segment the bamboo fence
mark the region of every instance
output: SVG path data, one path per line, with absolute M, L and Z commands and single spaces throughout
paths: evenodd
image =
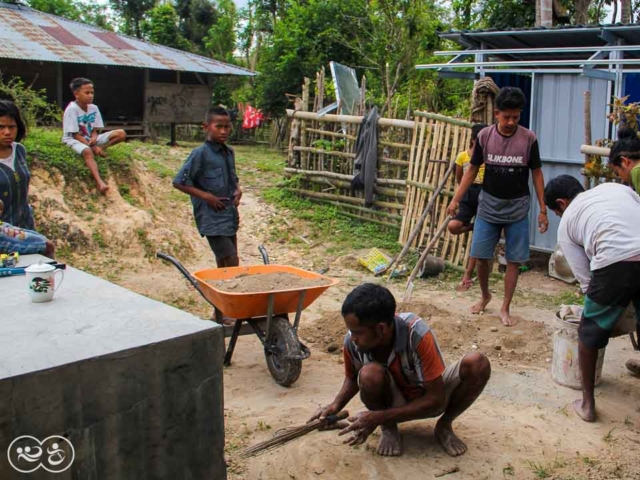
M 363 191 L 355 191 L 351 188 L 356 154 L 356 136 L 363 117 L 355 115 L 318 115 L 316 111 L 322 109 L 325 103 L 331 101 L 324 93 L 324 73 L 320 72 L 316 81 L 315 97 L 311 99 L 309 79 L 305 80 L 301 102 L 297 102 L 295 110 L 286 110 L 291 121 L 288 166 L 285 170 L 286 176 L 298 178 L 298 185 L 287 189 L 312 201 L 335 205 L 345 215 L 394 228 L 400 228 L 406 195 L 406 180 L 410 157 L 413 121 L 380 118 L 379 125 L 378 177 L 375 188 L 376 199 L 371 207 L 365 206 Z
M 373 206 L 365 206 L 363 192 L 351 189 L 354 170 L 356 135 L 364 117 L 353 115 L 319 115 L 315 113 L 328 101 L 324 92 L 324 76 L 321 72 L 316 80 L 318 87 L 312 100 L 310 93 L 310 80 L 305 80 L 302 98 L 296 102 L 296 109 L 286 110 L 291 122 L 290 130 L 288 166 L 285 170 L 287 176 L 297 178 L 296 186 L 285 187 L 290 191 L 313 201 L 336 206 L 344 215 L 400 230 L 399 242 L 405 242 L 441 180 L 459 152 L 468 148 L 470 136 L 470 123 L 431 113 L 415 112 L 415 120 L 380 118 L 378 124 L 378 165 Z M 451 175 L 436 200 L 432 214 L 421 230 L 413 246 L 417 248 L 429 242 L 431 236 L 447 216 L 446 210 L 455 189 L 455 176 Z M 454 266 L 463 266 L 467 260 L 470 235 L 453 236 L 446 232 L 434 249 L 434 255 L 438 255 Z
M 440 183 L 444 181 L 444 186 L 435 200 L 429 221 L 425 223 L 414 241 L 414 247 L 419 247 L 430 240 L 438 228 L 447 218 L 447 207 L 455 191 L 455 175 L 451 175 L 445 180 L 446 172 L 459 153 L 469 147 L 471 123 L 431 113 L 415 112 L 416 118 L 413 139 L 413 145 L 407 180 L 407 194 L 399 238 L 401 244 L 406 242 Z M 433 254 L 442 258 L 453 265 L 465 265 L 469 256 L 470 234 L 455 236 L 446 231 L 434 247 Z

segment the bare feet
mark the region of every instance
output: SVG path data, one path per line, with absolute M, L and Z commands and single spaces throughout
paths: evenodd
M 640 377 L 640 360 L 634 359 L 629 359 L 626 363 L 626 368 L 628 369 L 630 373 L 636 376 Z
M 490 294 L 486 297 L 483 296 L 481 300 L 471 307 L 471 310 L 470 310 L 472 314 L 479 314 L 483 312 L 491 300 L 492 298 L 491 294 Z
M 584 421 L 589 422 L 595 422 L 596 418 L 595 409 L 594 405 L 586 405 L 584 401 L 578 398 L 573 404 L 574 410 Z
M 466 444 L 455 435 L 453 431 L 450 423 L 443 423 L 438 420 L 434 432 L 436 439 L 445 451 L 448 454 L 455 457 L 464 454 L 467 450 Z
M 402 453 L 402 439 L 398 429 L 397 425 L 387 426 L 381 425 L 382 436 L 377 449 L 377 453 L 382 456 L 400 456 Z
M 466 277 L 463 277 L 460 283 L 456 288 L 456 291 L 461 292 L 463 292 L 469 290 L 473 285 L 473 280 L 469 277 L 464 276 Z
M 99 193 L 105 195 L 106 193 L 110 188 L 106 183 L 102 182 L 98 182 L 97 187 Z
M 516 324 L 517 322 L 515 318 L 510 315 L 509 311 L 503 310 L 501 310 L 499 315 L 503 325 L 508 326 L 512 326 Z

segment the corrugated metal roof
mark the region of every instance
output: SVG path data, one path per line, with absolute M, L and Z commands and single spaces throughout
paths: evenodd
M 84 24 L 34 10 L 26 7 L 0 3 L 0 58 L 42 61 L 123 66 L 227 75 L 254 76 L 256 72 L 198 55 L 143 41 L 123 35 L 106 31 L 91 25 Z
M 476 46 L 481 43 L 488 48 L 547 48 L 608 45 L 607 35 L 623 40 L 625 44 L 634 45 L 640 44 L 640 24 L 614 24 L 612 25 L 568 25 L 549 27 L 539 27 L 499 30 L 495 29 L 452 31 L 438 33 L 440 37 L 454 41 L 466 47 Z

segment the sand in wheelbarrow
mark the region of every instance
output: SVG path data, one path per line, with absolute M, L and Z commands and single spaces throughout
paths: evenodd
M 276 272 L 278 273 L 258 274 L 241 274 L 231 279 L 225 280 L 209 280 L 206 282 L 221 291 L 236 293 L 252 293 L 294 289 L 308 288 L 328 285 L 330 282 L 325 278 L 313 279 L 303 278 L 296 275 L 284 272 Z

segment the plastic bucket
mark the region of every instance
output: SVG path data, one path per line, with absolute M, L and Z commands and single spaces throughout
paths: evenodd
M 578 330 L 579 318 L 574 318 L 570 317 L 566 320 L 561 320 L 558 311 L 555 321 L 555 331 L 553 337 L 553 356 L 551 368 L 551 375 L 554 381 L 559 384 L 574 389 L 582 389 L 581 375 L 579 366 L 578 347 Z M 599 350 L 596 368 L 595 386 L 600 383 L 604 360 L 605 352 L 605 348 Z

